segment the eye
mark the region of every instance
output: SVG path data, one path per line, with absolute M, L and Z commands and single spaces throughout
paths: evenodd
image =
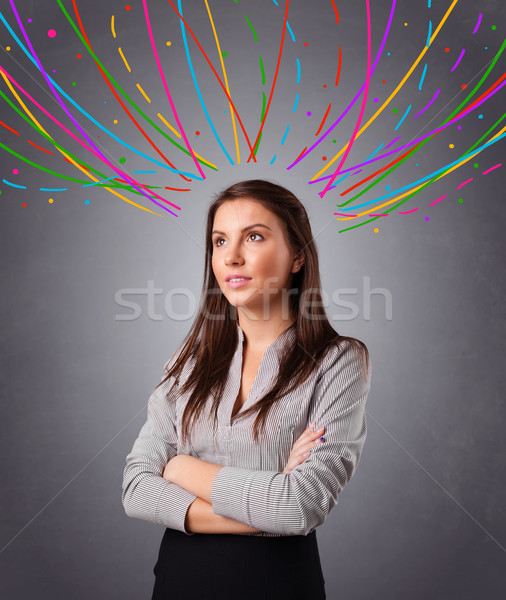
M 221 245 L 219 242 L 225 238 L 223 238 L 219 237 L 214 240 L 214 245 L 218 247 L 222 246 Z M 264 236 L 256 232 L 251 232 L 248 237 L 253 236 L 257 236 L 262 239 L 264 239 Z
M 250 236 L 251 235 L 258 236 L 263 239 L 264 239 L 262 235 L 256 232 L 251 232 Z

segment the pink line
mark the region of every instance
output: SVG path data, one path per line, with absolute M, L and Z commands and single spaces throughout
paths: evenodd
M 495 169 L 500 167 L 501 165 L 502 167 L 502 163 L 500 163 L 496 165 L 482 173 L 482 175 L 483 175 L 487 174 Z
M 482 13 L 480 13 L 478 19 L 477 23 L 473 31 L 472 30 L 472 34 L 475 34 L 477 31 L 481 23 L 482 17 Z
M 334 215 L 344 216 L 357 217 L 358 215 L 347 214 L 341 213 L 334 213 Z
M 418 210 L 419 210 L 418 206 L 417 208 L 415 208 L 409 211 L 401 212 L 399 210 L 399 214 L 409 214 L 417 211 Z
M 318 194 L 322 198 L 323 198 L 333 183 L 353 146 L 355 140 L 361 123 L 367 101 L 368 94 L 371 75 L 371 32 L 370 11 L 369 0 L 366 0 L 367 24 L 368 51 L 367 58 L 367 66 L 366 79 L 363 99 L 361 109 L 352 137 L 342 158 L 333 176 L 327 184 L 324 190 Z
M 143 0 L 143 4 L 147 27 L 155 59 L 162 82 L 172 110 L 173 114 L 186 145 L 190 153 L 199 172 L 204 179 L 207 179 L 198 161 L 197 160 L 188 140 L 178 116 L 168 87 L 161 65 L 157 51 L 151 26 L 147 6 L 146 0 Z
M 433 98 L 431 100 L 417 115 L 412 118 L 415 119 L 425 112 L 433 103 L 436 99 L 440 92 L 440 89 L 438 89 L 435 94 Z
M 436 200 L 432 203 L 429 205 L 432 206 L 434 205 L 438 202 L 447 197 L 447 194 L 446 194 L 442 196 Z
M 457 67 L 462 59 L 465 52 L 465 48 L 464 50 L 463 48 L 460 54 L 460 55 L 455 64 L 451 70 L 452 73 Z
M 471 178 L 467 180 L 458 186 L 457 187 L 456 189 L 458 190 L 468 183 L 472 181 L 473 179 L 473 177 L 471 177 Z

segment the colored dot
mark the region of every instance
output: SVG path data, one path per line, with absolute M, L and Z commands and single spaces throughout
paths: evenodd
M 478 116 L 479 119 L 483 119 L 483 114 L 481 114 L 479 115 Z
M 312 113 L 309 111 L 307 112 L 307 116 L 311 116 Z
M 389 52 L 386 54 L 389 56 L 392 54 Z
M 13 169 L 13 174 L 16 175 L 19 173 L 18 169 Z
M 125 7 L 126 12 L 127 11 L 131 10 L 131 6 L 127 4 Z
M 171 41 L 167 41 L 166 44 L 167 46 L 171 46 Z
M 451 50 L 448 48 L 449 47 L 445 48 L 445 52 L 447 53 Z
M 453 149 L 454 148 L 454 144 L 449 144 L 449 148 Z
M 90 201 L 89 200 L 85 200 L 85 204 L 88 205 L 90 204 Z
M 112 122 L 115 124 L 119 123 L 118 122 L 118 120 L 116 119 Z
M 56 70 L 54 69 L 51 71 L 54 73 L 56 73 Z
M 461 126 L 460 125 L 456 127 L 458 128 L 456 129 L 461 130 Z
M 76 82 L 72 82 L 72 86 L 76 86 L 78 84 Z
M 29 17 L 27 20 L 28 23 L 31 23 L 32 21 L 31 17 L 30 19 Z
M 326 88 L 328 86 L 325 84 L 323 84 L 323 88 Z
M 488 50 L 488 47 L 485 47 L 485 50 Z
M 307 47 L 308 45 L 307 41 L 306 43 L 305 41 L 304 46 Z
M 227 52 L 222 52 L 222 56 L 225 57 L 227 56 Z
M 386 80 L 382 80 L 382 83 L 385 84 L 386 84 Z
M 334 140 L 332 140 L 333 143 L 337 143 L 336 142 L 335 138 Z
M 391 186 L 388 185 L 385 187 L 386 191 L 390 191 L 391 190 Z
M 404 26 L 407 26 L 409 24 L 406 22 L 405 21 Z
M 56 35 L 56 31 L 54 29 L 50 29 L 48 32 L 48 36 L 51 38 L 54 38 Z
M 419 163 L 416 163 L 415 166 L 419 166 Z
M 51 205 L 54 201 L 51 197 L 48 201 Z
M 326 161 L 327 159 L 326 155 L 325 157 L 324 155 L 322 158 L 323 161 Z
M 108 103 L 106 102 L 108 101 L 104 101 L 104 104 Z
M 100 135 L 97 135 L 97 138 L 100 138 Z
M 25 207 L 27 206 L 27 203 L 23 202 L 25 203 L 22 203 L 22 206 Z
M 427 215 L 425 218 L 426 221 L 429 221 L 430 219 L 429 215 L 428 217 Z
M 10 45 L 9 47 L 8 45 L 6 48 L 7 51 L 10 51 L 11 49 Z
M 380 100 L 378 98 L 374 98 L 374 102 L 378 102 Z
M 462 84 L 461 87 L 461 89 L 465 89 L 467 88 L 467 84 Z
M 378 228 L 374 228 L 373 232 L 374 230 L 374 233 L 378 233 L 379 229 Z
M 81 54 L 77 54 L 77 58 L 80 59 L 82 58 L 82 55 Z
M 119 164 L 120 163 L 122 164 L 126 162 L 126 158 L 125 157 L 121 157 L 119 160 Z
M 394 114 L 398 112 L 398 108 L 393 108 L 392 111 Z
M 198 129 L 196 132 L 195 130 L 195 135 L 198 136 L 200 135 L 200 131 Z
M 459 199 L 458 200 L 459 203 L 463 203 L 464 200 L 461 198 Z
M 474 168 L 478 168 L 479 166 L 479 164 L 478 163 L 474 163 L 473 166 Z
M 491 28 L 492 30 L 496 30 L 496 25 L 492 25 Z

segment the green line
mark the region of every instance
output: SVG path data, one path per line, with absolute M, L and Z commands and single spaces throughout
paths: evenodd
M 261 56 L 259 56 L 260 65 L 262 78 L 262 85 L 265 85 L 265 73 L 264 68 L 263 61 Z
M 257 155 L 256 154 L 258 150 L 259 145 L 262 138 L 263 132 L 263 130 L 262 130 L 259 137 L 254 149 L 253 154 Z
M 479 140 L 469 148 L 465 154 L 467 154 L 471 152 L 474 148 L 480 144 L 482 140 L 488 136 L 497 125 L 506 117 L 506 113 L 505 112 L 502 116 Z
M 244 17 L 246 20 L 254 35 L 254 41 L 257 42 L 258 40 L 257 34 L 254 28 L 245 13 L 244 16 Z
M 264 92 L 262 92 L 263 95 L 262 108 L 260 120 L 262 122 L 263 120 L 266 107 L 266 96 Z
M 191 156 L 190 152 L 185 148 L 180 145 L 169 136 L 150 119 L 133 101 L 120 86 L 101 62 L 88 44 L 62 4 L 61 0 L 56 0 L 65 16 L 89 53 L 94 59 L 109 79 L 110 81 L 144 119 L 157 131 L 166 139 L 180 150 L 189 156 Z M 218 171 L 217 167 L 212 167 L 203 160 L 195 156 L 195 159 L 204 165 L 216 171 Z

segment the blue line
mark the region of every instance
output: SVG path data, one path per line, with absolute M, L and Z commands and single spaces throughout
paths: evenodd
M 278 2 L 275 0 L 273 0 L 274 4 L 277 6 L 279 6 Z
M 181 18 L 181 31 L 184 44 L 187 61 L 196 90 L 204 113 L 214 135 L 217 141 L 231 165 L 235 165 L 231 158 L 220 139 L 206 107 L 196 78 L 189 51 L 185 27 L 183 20 Z M 181 17 L 183 16 L 181 0 L 178 0 L 178 7 Z
M 5 179 L 1 180 L 6 184 L 15 188 L 23 189 L 27 189 L 27 187 L 11 183 Z
M 335 187 L 343 180 L 348 176 L 352 174 L 352 172 L 351 171 L 347 173 L 331 186 L 331 188 Z M 381 143 L 379 147 L 368 157 L 367 156 L 366 161 L 370 160 L 379 150 L 383 147 L 384 143 Z
M 431 8 L 431 0 L 428 0 L 428 8 Z
M 46 191 L 50 192 L 61 191 L 66 191 L 69 189 L 67 188 L 39 188 L 40 191 Z
M 277 155 L 275 154 L 273 158 L 271 160 L 269 164 L 273 164 L 273 163 L 275 160 Z
M 339 183 L 345 179 L 350 175 L 351 175 L 351 172 L 348 172 L 343 176 L 328 189 L 330 189 L 336 187 Z
M 455 161 L 428 175 L 412 183 L 365 203 L 348 208 L 343 208 L 340 210 L 354 210 L 387 198 L 409 189 L 434 177 L 480 151 L 506 137 L 506 132 L 497 138 L 473 150 L 469 153 L 461 157 Z
M 300 62 L 298 58 L 296 58 L 297 64 L 297 83 L 300 83 L 300 79 L 301 71 Z
M 78 110 L 88 119 L 96 125 L 103 131 L 119 143 L 128 148 L 140 156 L 160 166 L 177 174 L 182 174 L 203 181 L 203 178 L 198 175 L 175 169 L 143 153 L 130 145 L 114 134 L 97 121 L 74 101 L 46 72 L 47 77 L 54 87 Z M 32 63 L 36 66 L 38 70 L 42 72 L 37 63 L 30 53 L 27 50 L 5 19 L 2 13 L 0 11 L 0 19 L 18 45 Z
M 411 109 L 412 105 L 410 104 L 407 109 L 406 111 L 398 123 L 394 130 L 396 131 L 400 126 L 403 122 Z
M 114 176 L 106 179 L 88 184 L 83 184 L 82 188 L 83 187 L 89 187 L 97 185 L 101 183 L 115 179 L 116 176 Z
M 429 26 L 428 33 L 427 37 L 426 46 L 429 47 L 429 42 L 431 37 L 432 31 L 432 23 L 429 19 Z
M 300 94 L 296 93 L 296 98 L 295 103 L 293 108 L 293 112 L 295 113 L 299 100 L 299 95 Z
M 427 68 L 427 63 L 426 63 L 422 74 L 418 88 L 421 92 L 422 88 L 422 85 L 426 74 Z
M 133 171 L 133 173 L 156 173 L 156 171 L 144 170 L 137 170 Z
M 293 42 L 297 41 L 296 40 L 294 36 L 293 32 L 288 22 L 286 22 L 286 27 L 288 30 L 292 38 Z
M 284 142 L 286 138 L 287 134 L 289 130 L 289 124 L 288 124 L 285 132 L 281 142 L 281 145 L 284 145 Z
M 382 147 L 383 147 L 384 143 L 382 143 L 366 160 L 369 160 L 377 154 Z

